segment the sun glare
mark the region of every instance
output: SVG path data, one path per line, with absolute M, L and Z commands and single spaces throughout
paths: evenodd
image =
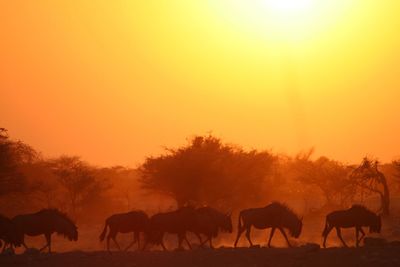
M 259 37 L 264 38 L 285 41 L 289 40 L 297 42 L 306 42 L 319 36 L 319 33 L 325 33 L 329 30 L 332 34 L 332 29 L 345 22 L 346 16 L 357 1 L 335 0 L 253 0 L 253 1 L 239 0 L 221 1 L 216 4 L 214 0 L 213 5 L 218 7 L 218 16 L 223 15 L 225 21 L 235 22 L 237 26 L 250 33 L 254 33 Z
M 266 0 L 265 4 L 272 9 L 277 12 L 284 13 L 282 14 L 293 13 L 306 13 L 310 12 L 313 6 L 313 1 L 309 0 Z

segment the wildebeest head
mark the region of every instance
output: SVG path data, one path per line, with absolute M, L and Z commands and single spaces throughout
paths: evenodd
M 232 224 L 231 213 L 227 213 L 229 214 L 225 214 L 222 219 L 221 226 L 220 226 L 222 231 L 229 232 L 227 233 L 232 233 L 233 229 Z
M 63 217 L 59 220 L 60 232 L 71 241 L 77 241 L 78 239 L 78 229 L 74 222 L 65 215 L 63 215 Z
M 371 223 L 370 228 L 370 233 L 380 233 L 381 229 L 381 216 L 374 216 L 374 217 Z
M 294 222 L 291 229 L 290 230 L 292 236 L 296 238 L 298 238 L 300 235 L 302 230 L 303 222 L 302 224 L 302 219 L 303 218 L 294 220 Z
M 77 241 L 78 239 L 78 230 L 77 226 L 72 223 L 68 222 L 64 222 L 66 223 L 60 224 L 58 226 L 57 233 L 63 235 L 71 241 Z
M 72 232 L 71 239 L 69 240 L 77 241 L 78 239 L 78 229 L 74 224 L 73 230 L 72 228 Z
M 1 215 L 0 216 L 0 226 L 1 234 L 0 238 L 4 241 L 18 247 L 22 245 L 24 238 L 24 234 L 22 230 L 11 220 L 8 218 Z

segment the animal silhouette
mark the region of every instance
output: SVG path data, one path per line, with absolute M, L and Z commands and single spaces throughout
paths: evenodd
M 21 233 L 31 236 L 45 235 L 46 240 L 46 244 L 40 251 L 44 250 L 47 246 L 49 254 L 51 252 L 51 234 L 56 233 L 63 236 L 71 241 L 78 241 L 78 232 L 76 226 L 70 218 L 65 214 L 56 209 L 44 209 L 36 213 L 18 215 L 13 218 L 12 221 Z M 23 239 L 22 244 L 27 250 L 27 247 Z
M 190 230 L 192 225 L 194 225 L 196 220 L 196 210 L 191 207 L 184 207 L 177 210 L 170 212 L 160 213 L 153 215 L 150 219 L 149 227 L 148 227 L 146 235 L 146 242 L 143 248 L 144 249 L 150 244 L 161 245 L 164 250 L 167 250 L 163 241 L 165 233 L 177 234 L 178 240 L 178 248 L 182 250 L 182 243 L 184 239 L 190 249 L 193 248 L 192 247 L 186 236 L 186 232 Z
M 22 245 L 23 235 L 21 232 L 19 232 L 12 220 L 0 214 L 0 240 L 4 241 L 4 246 L 2 250 L 2 252 L 4 252 L 8 246 L 13 250 L 13 246 L 18 246 Z M 0 249 L 2 245 L 0 241 L 0 242 Z
M 196 218 L 194 224 L 190 226 L 190 231 L 192 232 L 199 238 L 200 244 L 202 247 L 208 240 L 210 248 L 213 248 L 212 242 L 212 238 L 217 236 L 219 231 L 224 232 L 232 233 L 232 227 L 231 214 L 225 214 L 218 211 L 210 207 L 203 207 L 196 209 Z M 205 235 L 206 239 L 202 242 L 201 234 Z
M 103 241 L 107 233 L 107 229 L 110 228 L 107 237 L 107 251 L 111 252 L 110 251 L 110 238 L 114 241 L 119 250 L 121 250 L 120 246 L 117 241 L 116 237 L 118 233 L 133 233 L 133 241 L 129 244 L 125 250 L 127 250 L 136 242 L 138 242 L 138 247 L 140 250 L 140 232 L 145 232 L 146 228 L 148 227 L 149 221 L 148 215 L 142 211 L 132 211 L 127 213 L 115 214 L 111 216 L 106 219 L 104 229 L 100 236 L 100 241 Z
M 238 222 L 238 231 L 236 240 L 233 247 L 236 247 L 242 233 L 246 230 L 246 237 L 251 246 L 253 246 L 250 236 L 251 227 L 253 226 L 258 229 L 263 229 L 272 228 L 270 234 L 268 242 L 268 247 L 272 246 L 271 245 L 271 241 L 276 229 L 280 230 L 280 231 L 285 238 L 289 247 L 292 247 L 285 232 L 284 228 L 288 229 L 291 236 L 297 238 L 300 236 L 302 229 L 302 220 L 289 208 L 285 205 L 277 202 L 274 202 L 262 208 L 254 208 L 242 210 L 239 215 Z
M 325 227 L 323 231 L 322 236 L 324 237 L 323 246 L 326 247 L 326 241 L 329 234 L 333 228 L 335 228 L 338 236 L 344 246 L 347 247 L 347 245 L 343 239 L 341 233 L 341 228 L 350 228 L 354 227 L 356 231 L 356 247 L 358 247 L 360 242 L 365 237 L 365 233 L 361 227 L 369 227 L 371 233 L 380 233 L 381 227 L 381 218 L 373 212 L 369 210 L 365 207 L 361 205 L 353 205 L 352 207 L 346 210 L 342 210 L 336 211 L 330 213 L 326 216 L 326 220 Z M 361 233 L 361 237 L 359 237 L 359 233 Z

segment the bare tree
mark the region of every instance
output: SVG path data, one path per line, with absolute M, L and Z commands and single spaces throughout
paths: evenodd
M 374 161 L 366 157 L 365 157 L 360 165 L 354 169 L 351 175 L 352 180 L 357 186 L 370 192 L 375 193 L 379 195 L 381 201 L 381 205 L 379 211 L 381 211 L 383 215 L 390 215 L 390 194 L 389 189 L 385 175 L 378 169 L 379 162 L 376 160 Z
M 355 191 L 354 185 L 353 187 L 348 176 L 349 172 L 348 168 L 339 162 L 331 160 L 325 157 L 321 157 L 314 161 L 310 159 L 311 153 L 303 155 L 298 155 L 292 162 L 292 168 L 294 168 L 297 173 L 297 180 L 304 186 L 315 186 L 321 191 L 326 200 L 325 206 L 344 206 L 351 202 L 351 199 Z
M 393 166 L 395 170 L 395 172 L 394 176 L 395 176 L 398 183 L 400 183 L 400 160 L 394 160 L 392 163 Z
M 67 198 L 70 206 L 71 212 L 74 216 L 77 216 L 78 209 L 90 198 L 92 194 L 96 194 L 101 192 L 101 187 L 99 183 L 95 178 L 94 173 L 94 169 L 83 161 L 78 157 L 63 156 L 50 162 L 52 169 L 54 173 L 58 178 L 59 182 L 66 191 Z

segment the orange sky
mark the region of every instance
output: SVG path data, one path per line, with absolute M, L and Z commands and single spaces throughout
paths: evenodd
M 49 157 L 64 153 L 81 156 L 92 163 L 107 165 L 118 164 L 136 166 L 147 156 L 160 153 L 162 146 L 175 146 L 184 144 L 187 137 L 211 132 L 229 142 L 242 145 L 246 148 L 271 149 L 275 152 L 293 153 L 315 146 L 317 155 L 324 155 L 347 162 L 359 162 L 364 155 L 373 155 L 386 162 L 400 156 L 400 15 L 400 2 L 391 0 L 321 0 L 306 10 L 293 10 L 275 6 L 266 0 L 215 0 L 77 1 L 18 1 L 0 1 L 0 127 L 7 127 L 12 137 L 26 141 Z

